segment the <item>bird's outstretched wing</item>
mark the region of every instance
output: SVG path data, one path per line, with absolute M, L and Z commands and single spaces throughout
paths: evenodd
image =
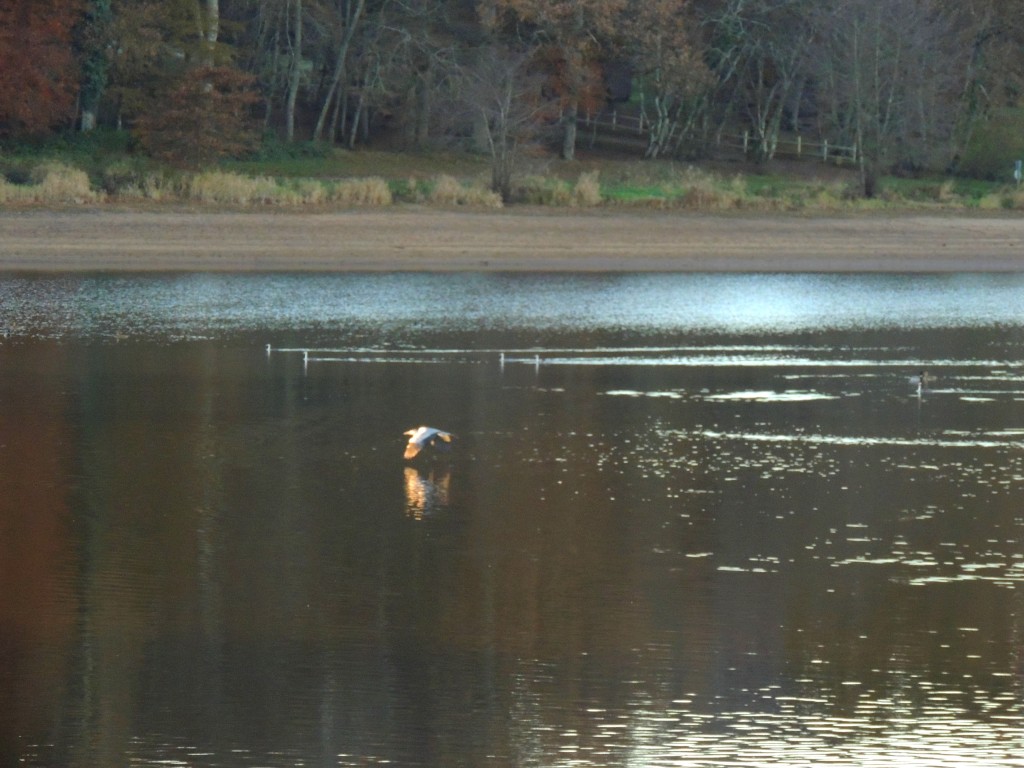
M 438 448 L 445 451 L 450 450 L 450 444 L 454 436 L 450 433 L 431 427 L 422 426 L 418 428 L 407 430 L 404 434 L 410 437 L 404 453 L 404 459 L 412 459 L 424 448 L 428 446 Z
M 452 434 L 438 430 L 429 440 L 429 444 L 434 448 L 443 452 L 449 452 L 451 449 L 451 443 L 454 436 Z

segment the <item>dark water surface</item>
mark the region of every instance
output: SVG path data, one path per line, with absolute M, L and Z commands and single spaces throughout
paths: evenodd
M 400 275 L 0 277 L 0 754 L 3 766 L 679 766 L 1022 766 L 1024 747 L 1024 276 Z M 458 435 L 453 453 L 403 462 L 403 431 L 425 422 Z M 921 395 L 908 378 L 923 368 L 935 378 Z

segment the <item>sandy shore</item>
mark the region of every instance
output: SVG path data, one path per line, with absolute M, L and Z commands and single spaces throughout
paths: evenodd
M 898 215 L 807 217 L 787 215 L 716 215 L 596 210 L 571 212 L 516 209 L 490 213 L 395 208 L 388 210 L 317 213 L 278 212 L 136 211 L 109 209 L 0 211 L 0 271 L 392 271 L 396 270 L 477 271 L 751 271 L 894 272 L 1014 271 L 1024 270 L 1024 218 L 1008 216 Z

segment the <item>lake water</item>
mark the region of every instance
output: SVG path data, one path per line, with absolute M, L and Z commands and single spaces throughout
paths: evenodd
M 31 766 L 660 766 L 1022 766 L 1024 752 L 1024 276 L 610 275 L 206 275 L 163 276 L 0 276 L 0 764 Z M 453 452 L 403 461 L 404 431 L 422 423 L 456 434 Z M 909 379 L 923 369 L 932 377 L 921 394 Z

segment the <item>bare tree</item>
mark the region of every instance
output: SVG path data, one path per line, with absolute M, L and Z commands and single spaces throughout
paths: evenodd
M 290 0 L 290 10 L 292 10 L 289 41 L 289 68 L 287 90 L 285 119 L 286 125 L 286 138 L 288 142 L 293 142 L 295 137 L 295 117 L 303 63 L 303 32 L 304 24 L 302 0 Z
M 91 131 L 96 127 L 99 108 L 108 79 L 111 50 L 111 31 L 112 9 L 110 0 L 90 0 L 86 5 L 85 14 L 78 28 L 78 44 L 82 50 L 81 57 L 82 76 L 79 94 L 80 112 L 80 127 L 83 132 Z
M 220 5 L 219 0 L 202 0 L 202 4 L 200 10 L 200 16 L 201 34 L 207 44 L 211 50 L 215 47 L 218 41 L 220 32 Z
M 616 32 L 626 0 L 497 0 L 486 4 L 488 13 L 506 10 L 532 31 L 532 40 L 540 46 L 548 65 L 549 87 L 561 100 L 561 122 L 563 130 L 562 157 L 570 161 L 575 155 L 578 116 L 581 109 L 603 99 L 604 87 L 600 63 L 606 43 Z
M 366 0 L 338 0 L 334 7 L 337 27 L 337 36 L 333 70 L 313 133 L 314 140 L 319 141 L 323 136 L 330 115 L 335 103 L 345 99 L 346 76 L 349 66 L 349 55 L 352 44 L 366 8 Z
M 712 85 L 711 74 L 704 62 L 696 34 L 697 22 L 689 12 L 687 0 L 648 0 L 637 7 L 635 13 L 624 22 L 625 43 L 641 94 L 641 110 L 646 122 L 650 125 L 645 157 L 653 158 L 675 151 L 691 134 L 702 107 L 702 97 Z
M 813 79 L 814 64 L 808 57 L 814 31 L 809 21 L 817 0 L 724 0 L 705 4 L 701 8 L 702 25 L 708 40 L 708 61 L 717 81 L 713 102 L 718 108 L 719 125 L 741 126 L 753 133 L 755 158 L 759 161 L 769 160 L 774 156 L 781 131 L 787 121 L 795 123 L 807 84 Z
M 876 194 L 879 173 L 899 167 L 925 167 L 947 154 L 954 132 L 959 98 L 967 71 L 966 52 L 957 43 L 959 37 L 952 18 L 931 0 L 830 0 L 821 4 L 815 17 L 820 45 L 816 57 L 819 75 L 818 86 L 830 125 L 844 134 L 858 146 L 863 193 L 869 197 Z
M 994 152 L 974 143 L 976 129 L 1001 123 L 1014 113 L 1003 110 L 1017 106 L 1024 89 L 1024 4 L 1016 0 L 941 0 L 943 8 L 954 20 L 954 24 L 960 35 L 960 45 L 968 52 L 963 89 L 958 102 L 955 140 L 950 153 L 950 166 L 959 170 L 961 161 L 966 159 L 971 172 L 989 175 L 998 174 L 1005 160 L 999 148 Z M 1020 132 L 1019 122 L 1010 117 L 1009 124 L 1018 123 L 1015 131 Z
M 491 160 L 491 188 L 507 201 L 511 197 L 513 176 L 525 150 L 537 140 L 554 111 L 554 103 L 545 100 L 541 90 L 545 79 L 532 70 L 530 52 L 520 52 L 494 47 L 488 47 L 479 51 L 472 64 L 462 70 L 462 96 L 466 116 L 478 126 Z
M 392 104 L 407 145 L 420 150 L 446 135 L 451 126 L 452 110 L 446 107 L 458 100 L 455 73 L 458 69 L 461 41 L 458 37 L 453 5 L 442 0 L 398 0 L 394 14 L 382 27 L 376 53 L 384 67 L 382 73 L 388 81 Z
M 783 121 L 787 111 L 798 98 L 808 77 L 809 64 L 807 56 L 813 32 L 805 20 L 814 0 L 760 0 L 751 10 L 751 32 L 746 49 L 747 53 L 744 69 L 745 108 L 755 139 L 755 154 L 758 161 L 767 161 L 774 157 Z

